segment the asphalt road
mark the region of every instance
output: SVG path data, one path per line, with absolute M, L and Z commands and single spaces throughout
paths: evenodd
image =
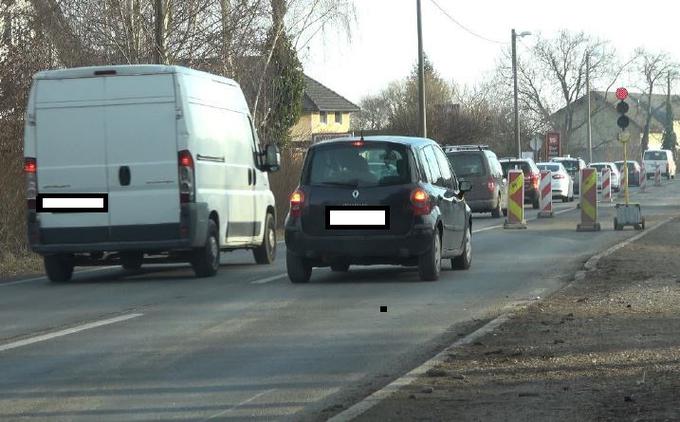
M 0 284 L 0 420 L 197 420 L 320 420 L 331 416 L 430 357 L 475 324 L 496 315 L 509 304 L 549 294 L 572 277 L 588 257 L 636 233 L 631 228 L 619 233 L 612 230 L 613 206 L 609 203 L 600 208 L 603 231 L 595 233 L 576 233 L 579 214 L 575 203 L 556 205 L 556 218 L 535 220 L 536 211 L 528 210 L 529 230 L 502 230 L 502 220 L 476 214 L 473 224 L 473 268 L 467 272 L 445 270 L 439 282 L 419 282 L 416 270 L 397 267 L 353 267 L 348 274 L 335 274 L 326 269 L 315 269 L 310 285 L 292 285 L 285 276 L 284 245 L 280 243 L 275 266 L 256 266 L 249 252 L 226 253 L 218 277 L 196 280 L 188 265 L 151 266 L 136 274 L 113 268 L 77 272 L 72 283 L 54 285 L 41 278 Z M 650 187 L 648 193 L 633 197 L 641 202 L 649 225 L 680 210 L 680 183 L 668 182 L 664 187 Z M 378 312 L 381 305 L 389 307 L 386 313 Z

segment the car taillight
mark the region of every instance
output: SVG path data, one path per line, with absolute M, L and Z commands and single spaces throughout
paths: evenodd
M 553 177 L 553 179 L 564 179 L 565 177 L 564 175 L 560 174 L 554 174 Z
M 31 157 L 26 157 L 24 164 L 24 170 L 26 177 L 26 186 L 27 206 L 29 210 L 36 210 L 36 199 L 38 191 L 37 182 L 37 163 L 36 159 Z
M 415 215 L 426 215 L 430 213 L 432 208 L 430 199 L 429 195 L 426 191 L 421 188 L 416 188 L 418 189 L 413 190 L 410 197 L 411 204 Z
M 490 176 L 487 182 L 487 189 L 492 193 L 494 192 L 496 185 L 495 180 L 491 177 Z
M 178 153 L 179 186 L 180 194 L 180 203 L 187 203 L 195 201 L 195 173 L 194 162 L 190 152 L 187 150 L 183 150 Z
M 290 213 L 291 217 L 296 217 L 296 218 L 301 216 L 302 210 L 304 203 L 305 198 L 304 194 L 300 189 L 296 189 L 290 196 Z

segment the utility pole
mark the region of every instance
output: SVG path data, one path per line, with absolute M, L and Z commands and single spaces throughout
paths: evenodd
M 419 135 L 422 137 L 427 137 L 426 111 L 425 90 L 424 61 L 422 29 L 421 0 L 417 0 L 417 17 L 418 39 L 418 75 L 419 97 Z
M 512 58 L 513 86 L 514 84 L 514 132 L 515 140 L 517 148 L 517 158 L 521 158 L 522 154 L 521 142 L 520 137 L 519 115 L 518 102 L 518 91 L 517 68 L 516 45 L 516 41 L 517 35 L 514 27 L 511 32 Z
M 164 9 L 163 0 L 155 0 L 155 35 L 154 62 L 158 64 L 164 63 L 165 59 L 165 52 L 164 29 Z
M 593 162 L 592 139 L 591 111 L 591 97 L 590 80 L 589 76 L 590 72 L 590 56 L 589 51 L 586 55 L 586 78 L 587 100 L 588 103 L 587 108 L 587 135 L 588 145 L 589 159 L 589 163 Z

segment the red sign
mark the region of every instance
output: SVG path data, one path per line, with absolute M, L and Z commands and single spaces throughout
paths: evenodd
M 545 150 L 546 159 L 548 160 L 552 158 L 561 156 L 561 152 L 560 133 L 551 132 L 546 134 L 545 147 L 544 152 Z

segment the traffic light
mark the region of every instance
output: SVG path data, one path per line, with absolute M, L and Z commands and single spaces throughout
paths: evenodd
M 629 105 L 624 100 L 627 98 L 628 94 L 627 90 L 624 88 L 618 88 L 616 91 L 616 97 L 621 101 L 616 105 L 616 110 L 620 115 L 617 121 L 617 125 L 623 130 L 627 128 L 631 120 L 625 115 L 629 110 Z

